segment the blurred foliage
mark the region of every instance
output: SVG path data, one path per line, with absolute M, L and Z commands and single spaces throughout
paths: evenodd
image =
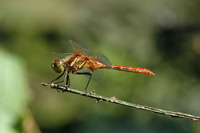
M 0 125 L 0 131 L 3 133 L 3 132 L 10 133 L 21 132 L 25 130 L 30 130 L 27 128 L 31 128 L 32 132 L 38 133 L 36 132 L 39 131 L 36 126 L 35 126 L 37 130 L 35 130 L 34 125 L 35 125 L 33 119 L 29 122 L 26 120 L 32 118 L 31 113 L 28 113 L 27 104 L 30 100 L 30 96 L 26 79 L 25 78 L 25 68 L 23 62 L 18 58 L 10 54 L 5 52 L 4 50 L 0 49 L 0 63 L 1 61 L 0 68 L 0 76 L 1 74 L 0 81 L 0 116 L 1 120 Z M 30 123 L 31 122 L 34 124 L 30 125 Z
M 200 1 L 196 0 L 191 1 L 183 0 L 170 1 L 166 0 L 137 1 L 127 0 L 123 1 L 113 0 L 108 1 L 104 0 L 99 1 L 83 0 L 72 1 L 68 0 L 33 0 L 22 0 L 18 1 L 8 0 L 0 2 L 0 47 L 20 57 L 26 63 L 26 81 L 30 86 L 32 95 L 32 99 L 29 103 L 29 108 L 42 132 L 81 132 L 102 132 L 109 132 L 113 131 L 120 132 L 192 132 L 200 132 L 200 124 L 186 120 L 179 120 L 119 106 L 105 103 L 96 104 L 95 101 L 70 94 L 57 93 L 56 91 L 50 90 L 41 86 L 39 82 L 48 82 L 58 76 L 51 69 L 50 64 L 56 57 L 51 53 L 52 51 L 67 52 L 72 52 L 67 40 L 71 39 L 81 42 L 95 51 L 100 51 L 106 55 L 113 64 L 119 65 L 144 67 L 153 71 L 157 75 L 153 77 L 145 75 L 105 70 L 102 80 L 92 81 L 89 86 L 90 91 L 95 89 L 96 93 L 108 96 L 115 96 L 120 99 L 171 110 L 195 114 L 199 115 L 199 105 L 200 84 L 199 80 L 200 74 L 200 20 L 199 9 Z M 71 75 L 72 88 L 84 90 L 86 84 L 87 78 L 75 75 Z M 19 75 L 20 71 L 17 73 L 11 73 L 13 77 Z M 16 97 L 12 99 L 17 102 L 20 98 Z

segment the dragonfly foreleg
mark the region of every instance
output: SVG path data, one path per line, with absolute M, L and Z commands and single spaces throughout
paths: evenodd
M 65 70 L 62 74 L 55 79 L 49 82 L 49 84 L 52 83 L 62 77 L 65 73 Z
M 65 74 L 63 79 L 64 80 L 60 81 L 54 83 L 56 84 L 64 82 L 67 76 L 67 74 Z
M 89 76 L 89 79 L 85 89 L 85 93 L 87 94 L 87 89 L 89 84 L 92 77 L 92 73 L 90 72 L 77 72 L 74 74 L 87 75 Z

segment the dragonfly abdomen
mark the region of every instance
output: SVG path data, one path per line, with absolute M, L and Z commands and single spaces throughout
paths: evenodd
M 145 68 L 135 67 L 123 66 L 113 65 L 109 65 L 109 68 L 116 70 L 130 72 L 138 73 L 150 75 L 156 75 L 154 73 L 149 70 Z

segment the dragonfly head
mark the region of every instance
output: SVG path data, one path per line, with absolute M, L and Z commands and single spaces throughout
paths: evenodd
M 56 73 L 60 73 L 64 71 L 64 62 L 60 59 L 56 59 L 52 64 L 51 66 Z

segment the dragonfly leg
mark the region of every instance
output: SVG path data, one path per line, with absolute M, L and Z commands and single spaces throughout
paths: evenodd
M 70 85 L 70 78 L 69 73 L 67 74 L 66 85 L 68 87 L 70 87 L 71 83 Z
M 64 80 L 60 81 L 54 83 L 56 84 L 64 82 L 67 76 L 67 74 L 65 74 L 63 79 Z
M 76 74 L 84 75 L 88 75 L 89 77 L 89 79 L 85 89 L 85 93 L 87 94 L 87 89 L 90 81 L 92 77 L 92 73 L 90 72 L 76 72 Z
M 65 73 L 65 70 L 62 74 L 55 79 L 49 82 L 49 84 L 52 83 L 62 77 Z

